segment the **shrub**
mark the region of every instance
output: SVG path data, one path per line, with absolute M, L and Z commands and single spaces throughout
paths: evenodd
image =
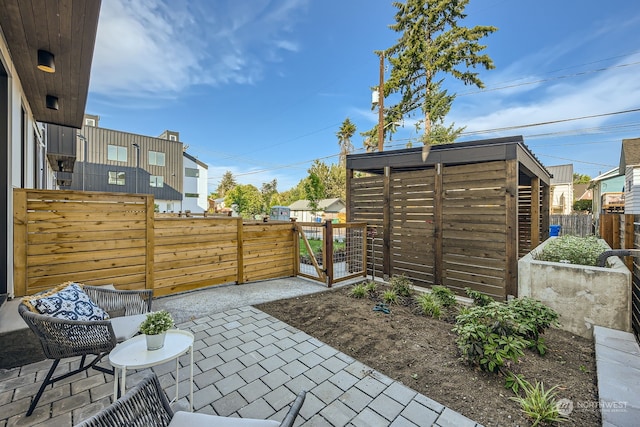
M 486 306 L 495 301 L 494 299 L 480 292 L 467 287 L 465 291 L 468 297 L 471 298 L 476 306 Z
M 385 290 L 382 295 L 382 299 L 385 303 L 390 304 L 397 304 L 398 302 L 398 294 L 392 289 L 388 290 Z
M 550 326 L 556 323 L 557 313 L 550 308 L 539 302 L 528 298 L 519 299 L 513 300 L 506 304 L 494 301 L 484 306 L 474 306 L 463 310 L 456 318 L 456 325 L 453 330 L 458 336 L 456 343 L 464 359 L 471 363 L 491 372 L 499 372 L 508 360 L 515 362 L 523 355 L 523 349 L 527 347 L 536 348 L 541 355 L 547 351 L 544 342 L 539 335 Z
M 354 285 L 351 289 L 349 293 L 350 296 L 356 298 L 363 298 L 367 295 L 367 290 L 364 284 L 359 283 L 359 284 Z
M 416 299 L 417 302 L 423 314 L 436 318 L 440 318 L 442 315 L 442 305 L 440 301 L 431 294 L 425 293 L 421 293 Z
M 534 255 L 534 259 L 543 261 L 558 262 L 562 262 L 579 265 L 596 266 L 598 257 L 603 252 L 608 249 L 594 236 L 580 237 L 567 235 L 556 238 L 552 240 L 536 255 Z
M 411 296 L 413 292 L 412 286 L 412 282 L 404 275 L 394 275 L 389 281 L 391 288 L 398 296 L 407 297 Z
M 447 288 L 439 285 L 435 285 L 431 287 L 433 297 L 444 307 L 449 307 L 454 306 L 457 304 L 454 292 Z

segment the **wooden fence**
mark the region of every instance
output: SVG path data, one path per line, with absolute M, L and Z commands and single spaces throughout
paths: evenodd
M 112 193 L 14 189 L 14 295 L 19 296 L 31 294 L 70 280 L 91 284 L 115 284 L 120 289 L 153 289 L 156 296 L 164 295 L 224 283 L 239 283 L 295 275 L 297 259 L 294 225 L 288 222 L 244 223 L 238 218 L 155 218 L 153 196 Z
M 640 215 L 622 214 L 609 213 L 600 215 L 599 224 L 600 237 L 606 241 L 612 249 L 640 249 Z M 633 257 L 623 257 L 626 264 L 632 272 L 632 287 L 631 291 L 632 305 L 631 315 L 632 319 L 632 327 L 638 341 L 640 341 L 640 257 L 637 256 Z
M 552 214 L 550 217 L 550 224 L 561 226 L 561 235 L 571 235 L 585 237 L 594 234 L 593 219 L 593 214 L 574 214 L 568 215 Z

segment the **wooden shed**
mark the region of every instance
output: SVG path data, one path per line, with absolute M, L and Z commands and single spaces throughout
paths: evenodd
M 369 223 L 372 249 L 368 257 L 368 271 L 381 278 L 404 274 L 417 286 L 428 287 L 435 284 L 441 284 L 464 296 L 466 286 L 504 301 L 508 295 L 517 295 L 517 260 L 547 238 L 549 233 L 550 174 L 524 143 L 522 136 L 510 137 L 433 146 L 426 160 L 422 161 L 422 147 L 347 156 L 347 221 Z

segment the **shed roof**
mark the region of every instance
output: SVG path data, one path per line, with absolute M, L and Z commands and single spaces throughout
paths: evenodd
M 566 165 L 548 166 L 546 169 L 552 174 L 551 181 L 551 185 L 567 184 L 573 182 L 573 164 L 564 164 Z
M 627 166 L 631 166 L 640 165 L 640 138 L 636 138 L 632 139 L 622 139 L 621 155 L 619 169 L 619 174 L 625 174 L 625 170 Z
M 519 173 L 530 178 L 537 177 L 546 185 L 550 185 L 550 174 L 547 170 L 525 144 L 522 136 L 512 136 L 508 137 L 454 143 L 450 144 L 433 145 L 426 160 L 422 161 L 422 147 L 361 154 L 347 155 L 347 169 L 352 170 L 364 171 L 376 174 L 383 174 L 385 166 L 398 170 L 419 170 L 428 167 L 433 167 L 437 164 L 449 165 L 482 163 L 491 161 L 516 159 L 520 162 Z

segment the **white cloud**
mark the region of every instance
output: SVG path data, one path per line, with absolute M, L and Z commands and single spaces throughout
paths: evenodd
M 466 98 L 462 108 L 456 108 L 456 102 L 450 118 L 458 124 L 466 126 L 466 131 L 473 131 L 552 121 L 621 111 L 636 108 L 640 97 L 640 80 L 636 79 L 639 65 L 615 68 L 585 77 L 541 85 L 530 92 L 524 100 L 514 93 L 498 91 Z M 554 125 L 546 129 L 567 129 L 584 128 L 587 121 L 581 120 Z M 605 116 L 588 120 L 589 126 L 598 126 L 610 118 Z M 621 60 L 620 64 L 640 62 L 640 55 L 632 55 Z
M 232 83 L 250 84 L 262 78 L 266 61 L 278 61 L 282 52 L 297 52 L 300 48 L 297 42 L 288 36 L 297 14 L 306 8 L 307 1 L 285 0 L 266 0 L 247 2 L 239 2 L 232 0 L 177 2 L 166 0 L 110 0 L 102 3 L 91 76 L 91 91 L 109 97 L 171 98 L 193 85 L 215 85 Z

